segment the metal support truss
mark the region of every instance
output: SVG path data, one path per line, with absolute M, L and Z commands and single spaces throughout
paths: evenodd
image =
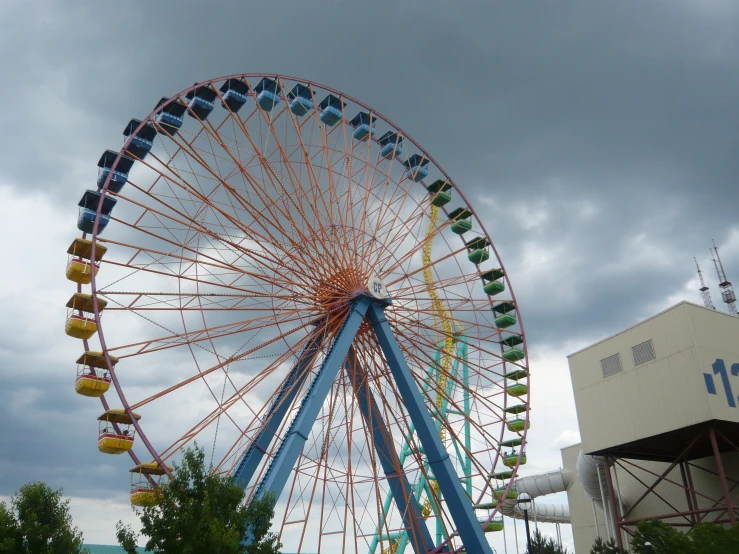
M 736 444 L 718 429 L 710 426 L 697 431 L 694 437 L 672 461 L 661 472 L 636 460 L 620 457 L 612 453 L 606 455 L 607 479 L 616 530 L 619 539 L 621 530 L 633 536 L 636 525 L 642 521 L 659 519 L 674 527 L 691 527 L 703 522 L 734 525 L 739 518 L 739 508 L 732 499 L 735 489 L 739 487 L 739 482 L 733 474 L 730 478 L 726 473 L 723 458 L 730 452 L 735 455 L 739 450 Z M 610 468 L 619 469 L 644 488 L 641 495 L 619 514 L 615 507 L 615 499 L 619 494 L 618 490 L 612 492 L 613 486 L 609 474 Z M 692 474 L 694 470 L 717 479 L 721 495 L 717 496 L 695 486 Z M 666 508 L 646 516 L 637 516 L 638 509 L 649 496 L 659 500 Z M 715 472 L 704 464 L 699 465 L 691 461 L 697 458 L 708 458 L 711 454 L 717 466 Z M 669 487 L 683 494 L 665 494 Z M 677 499 L 684 495 L 685 504 L 681 506 Z M 696 447 L 701 454 L 694 454 Z M 706 451 L 706 442 L 711 451 Z M 679 478 L 672 475 L 678 472 Z M 720 446 L 724 446 L 724 454 Z
M 395 382 L 418 436 L 460 537 L 467 552 L 492 554 L 492 550 L 487 541 L 480 525 L 475 516 L 470 498 L 466 494 L 422 398 L 396 339 L 384 314 L 383 307 L 376 303 L 370 306 L 368 316 L 384 354 Z
M 275 498 L 279 497 L 300 454 L 323 404 L 345 360 L 357 332 L 371 302 L 368 297 L 360 296 L 353 304 L 318 372 L 308 389 L 295 416 L 290 425 L 284 438 L 275 453 L 255 492 L 254 497 L 261 497 L 267 492 L 274 492 Z
M 402 516 L 404 526 L 415 553 L 425 553 L 434 549 L 434 543 L 424 520 L 419 503 L 403 470 L 393 444 L 392 437 L 369 387 L 367 376 L 352 348 L 347 359 L 346 369 L 366 427 L 371 433 L 376 452 L 399 511 Z
M 293 401 L 305 382 L 310 367 L 321 346 L 323 336 L 320 328 L 316 328 L 278 392 L 268 410 L 262 427 L 250 444 L 234 472 L 235 483 L 244 488 L 248 485 L 267 451 Z
M 426 407 L 396 339 L 384 314 L 388 301 L 382 301 L 365 294 L 359 294 L 353 301 L 346 317 L 318 372 L 309 387 L 283 439 L 255 490 L 253 498 L 258 498 L 269 492 L 279 498 L 306 442 L 321 408 L 349 353 L 355 337 L 366 315 L 375 333 L 401 397 L 440 489 L 465 550 L 477 554 L 493 554 L 480 525 L 475 517 L 471 501 L 465 491 L 439 435 L 435 424 Z M 392 444 L 391 435 L 373 399 L 363 387 L 361 379 L 353 383 L 365 421 L 369 418 L 373 441 L 398 507 L 417 554 L 424 554 L 435 548 L 421 511 Z M 276 416 L 270 429 L 278 429 L 281 422 Z M 243 541 L 249 544 L 253 538 L 249 529 Z M 355 362 L 353 375 L 356 379 L 358 370 Z M 243 464 L 252 463 L 242 459 Z

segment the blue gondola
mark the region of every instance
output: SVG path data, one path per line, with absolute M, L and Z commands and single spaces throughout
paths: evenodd
M 375 119 L 369 112 L 360 112 L 350 121 L 350 125 L 354 128 L 353 136 L 356 140 L 361 141 L 365 140 L 371 136 L 374 136 L 375 132 L 374 125 Z
M 126 153 L 131 156 L 142 161 L 150 151 L 153 145 L 153 141 L 157 134 L 157 132 L 153 125 L 147 123 L 134 135 L 126 149 Z M 131 136 L 142 122 L 136 119 L 131 119 L 122 134 L 127 138 Z
M 112 171 L 112 175 L 108 186 L 108 190 L 115 193 L 119 192 L 127 181 L 130 170 L 134 162 L 133 158 L 123 155 L 116 166 Z M 119 153 L 107 149 L 101 156 L 98 163 L 98 167 L 97 188 L 102 189 L 108 176 L 111 172 L 112 166 Z
M 309 87 L 302 84 L 296 84 L 293 88 L 287 95 L 291 112 L 298 116 L 304 116 L 311 110 L 314 108 L 312 93 L 311 89 Z
M 78 204 L 80 208 L 77 225 L 79 230 L 86 233 L 92 233 L 96 218 L 97 209 L 101 197 L 101 193 L 93 190 L 87 190 Z M 103 200 L 101 211 L 100 221 L 98 227 L 98 235 L 102 232 L 108 224 L 110 220 L 110 214 L 117 201 L 115 198 L 106 195 Z
M 161 127 L 161 131 L 173 138 L 183 124 L 183 116 L 188 107 L 178 99 L 164 107 L 156 116 L 156 121 Z M 157 103 L 157 108 L 163 105 L 168 99 L 164 97 Z
M 232 78 L 227 80 L 221 87 L 220 90 L 222 94 L 222 106 L 235 113 L 246 103 L 249 91 L 248 85 L 241 79 Z
M 407 169 L 403 177 L 418 182 L 425 178 L 429 172 L 427 167 L 429 160 L 418 154 L 414 154 L 403 163 Z
M 401 155 L 403 151 L 402 143 L 404 139 L 396 132 L 388 131 L 377 140 L 382 147 L 380 153 L 381 157 L 388 159 L 393 159 L 399 155 Z
M 262 109 L 267 112 L 270 112 L 280 101 L 279 92 L 280 94 L 280 88 L 278 84 L 274 79 L 271 79 L 264 77 L 254 89 L 254 93 L 256 94 L 257 102 Z
M 320 119 L 321 121 L 328 126 L 332 126 L 339 122 L 342 118 L 342 114 L 345 103 L 339 98 L 331 94 L 330 94 L 319 103 Z
M 189 109 L 188 113 L 191 117 L 196 118 L 201 120 L 205 120 L 214 108 L 214 101 L 218 93 L 213 89 L 211 85 L 203 85 L 187 93 L 186 97 L 189 101 L 188 105 Z

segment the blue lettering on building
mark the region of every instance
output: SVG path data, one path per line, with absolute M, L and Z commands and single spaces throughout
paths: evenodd
M 733 408 L 737 407 L 737 402 L 732 389 L 731 384 L 724 360 L 718 358 L 712 365 L 713 373 L 703 373 L 706 389 L 708 394 L 715 395 L 719 394 L 714 379 L 714 375 L 720 376 L 720 385 L 723 389 L 727 399 L 728 405 Z M 731 376 L 739 376 L 739 363 L 734 363 L 731 367 Z

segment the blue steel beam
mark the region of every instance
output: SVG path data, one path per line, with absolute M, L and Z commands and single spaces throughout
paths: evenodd
M 384 306 L 373 302 L 368 311 L 368 317 L 382 349 L 396 384 L 423 448 L 460 537 L 466 551 L 477 554 L 493 554 L 474 513 L 471 500 L 466 494 L 437 431 L 395 337 L 384 314 Z
M 266 414 L 262 428 L 252 441 L 242 458 L 234 473 L 235 483 L 244 488 L 248 485 L 277 433 L 296 395 L 300 391 L 309 372 L 309 368 L 320 348 L 323 337 L 322 329 L 317 327 L 313 330 L 313 334 L 301 352 L 295 364 L 286 378 Z
M 390 431 L 386 425 L 368 384 L 366 373 L 352 347 L 347 358 L 346 369 L 366 427 L 371 433 L 373 443 L 392 494 L 402 518 L 409 539 L 416 554 L 425 554 L 434 548 L 433 540 L 424 520 L 419 503 L 403 470 L 393 444 Z
M 255 492 L 257 498 L 268 492 L 274 493 L 275 499 L 279 499 L 281 493 L 309 436 L 312 427 L 329 392 L 343 364 L 351 345 L 371 302 L 371 297 L 360 295 L 355 298 L 343 323 L 318 372 L 305 395 L 298 411 Z

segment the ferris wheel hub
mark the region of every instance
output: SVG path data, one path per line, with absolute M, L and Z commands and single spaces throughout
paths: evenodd
M 388 298 L 389 294 L 385 285 L 383 281 L 376 275 L 371 277 L 367 282 L 367 287 L 371 295 L 378 299 L 384 300 Z

